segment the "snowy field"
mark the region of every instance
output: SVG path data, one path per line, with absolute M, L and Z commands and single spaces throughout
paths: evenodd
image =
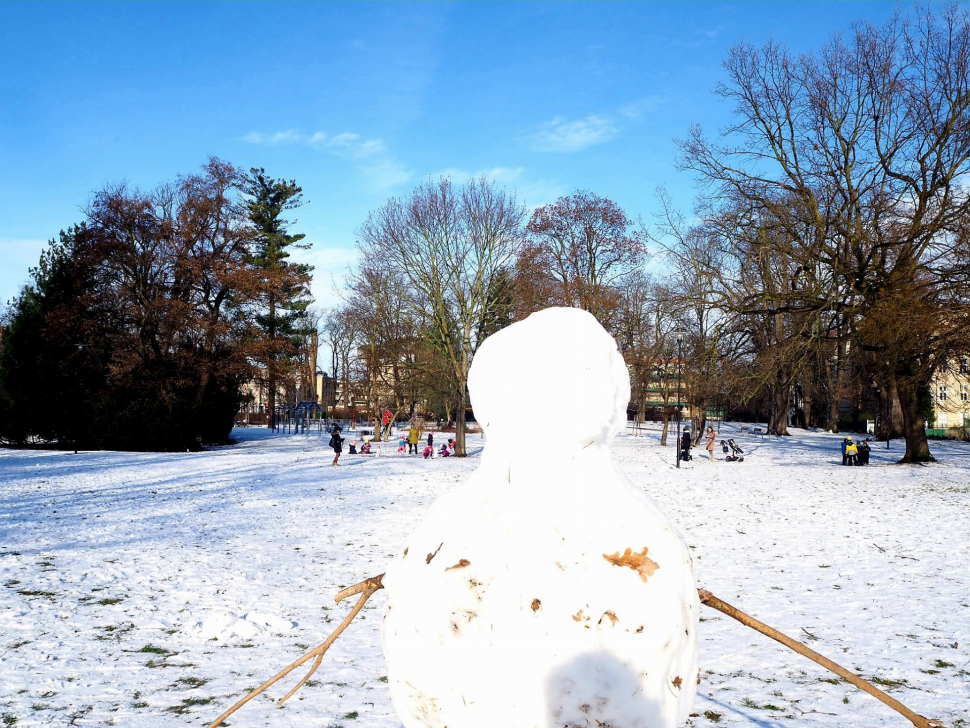
M 436 497 L 475 468 L 482 441 L 471 437 L 472 458 L 428 461 L 394 454 L 390 444 L 382 457 L 344 456 L 345 467 L 333 469 L 325 436 L 275 436 L 260 429 L 241 429 L 236 446 L 191 454 L 73 453 L 0 450 L 0 715 L 5 726 L 204 726 L 233 702 L 324 638 L 351 606 L 332 603 L 335 591 L 382 571 Z M 693 461 L 675 470 L 673 448 L 659 448 L 657 432 L 618 438 L 614 457 L 633 482 L 653 496 L 681 531 L 693 552 L 699 585 L 878 684 L 914 710 L 953 726 L 970 726 L 970 446 L 957 443 L 932 444 L 940 463 L 930 466 L 891 466 L 902 445 L 874 450 L 870 468 L 841 468 L 838 436 L 796 432 L 790 439 L 738 438 L 747 451 L 744 463 Z M 702 683 L 691 726 L 909 726 L 904 718 L 821 668 L 712 610 L 703 607 L 701 630 Z M 387 695 L 379 637 L 383 592 L 379 592 L 326 658 L 316 677 L 280 710 L 274 704 L 298 678 L 292 677 L 230 718 L 231 726 L 324 726 L 400 728 Z

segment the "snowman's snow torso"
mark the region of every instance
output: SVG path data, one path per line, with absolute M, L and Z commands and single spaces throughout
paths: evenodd
M 493 421 L 482 465 L 468 481 L 441 497 L 384 576 L 387 600 L 382 632 L 390 686 L 395 706 L 406 728 L 551 728 L 596 726 L 630 728 L 674 726 L 688 715 L 696 688 L 698 600 L 688 550 L 654 503 L 613 468 L 609 453 L 610 434 L 576 446 L 515 455 L 494 433 Z M 484 401 L 480 377 L 472 402 Z M 553 308 L 575 323 L 575 311 Z

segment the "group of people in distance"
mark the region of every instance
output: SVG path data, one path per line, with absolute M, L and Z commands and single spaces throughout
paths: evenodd
M 842 466 L 868 465 L 871 450 L 868 439 L 862 441 L 856 444 L 851 436 L 847 436 L 841 443 L 842 455 Z
M 421 433 L 416 425 L 412 425 L 409 430 L 407 436 L 401 435 L 397 452 L 401 453 L 405 453 L 405 445 L 407 445 L 407 454 L 417 454 L 417 447 L 421 437 Z M 427 436 L 426 441 L 427 443 L 421 454 L 424 459 L 428 459 L 434 457 L 435 453 L 434 448 L 434 432 L 430 431 Z M 438 453 L 439 457 L 448 457 L 454 454 L 455 448 L 455 442 L 453 438 L 449 438 L 446 444 L 442 444 Z
M 850 435 L 842 440 L 842 466 L 869 465 L 871 448 L 868 439 L 863 440 L 857 444 Z M 685 429 L 681 436 L 680 447 L 680 456 L 683 461 L 691 460 L 691 449 L 693 445 L 693 439 L 689 429 Z M 716 434 L 713 428 L 708 427 L 706 432 L 705 445 L 710 460 L 713 461 L 716 438 Z M 727 446 L 723 448 L 727 453 Z
M 421 438 L 421 433 L 417 427 L 412 425 L 408 432 L 407 436 L 401 435 L 398 444 L 397 453 L 403 453 L 412 454 L 418 454 L 418 444 Z M 338 425 L 333 428 L 329 446 L 335 451 L 332 466 L 339 466 L 339 460 L 345 438 L 341 437 L 342 428 Z M 435 456 L 434 444 L 434 432 L 430 430 L 426 439 L 427 443 L 421 454 L 426 460 Z M 448 438 L 447 443 L 442 444 L 437 454 L 441 457 L 449 457 L 455 453 L 455 439 Z M 370 454 L 371 450 L 370 440 L 365 440 L 360 450 L 360 454 Z M 349 455 L 358 454 L 357 447 L 357 440 L 353 440 L 349 447 Z

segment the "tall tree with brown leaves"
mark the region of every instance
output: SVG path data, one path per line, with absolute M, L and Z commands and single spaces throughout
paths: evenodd
M 618 290 L 646 260 L 646 240 L 617 203 L 588 191 L 581 190 L 535 210 L 527 226 L 528 240 L 522 254 L 521 273 L 530 280 L 530 288 L 536 296 L 536 309 L 551 305 L 578 307 L 590 312 L 610 331 L 613 316 L 619 307 Z

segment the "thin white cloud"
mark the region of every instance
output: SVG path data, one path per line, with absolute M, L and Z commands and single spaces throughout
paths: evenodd
M 542 180 L 529 179 L 524 167 L 497 167 L 472 172 L 452 167 L 431 174 L 431 178 L 448 177 L 453 181 L 460 184 L 484 176 L 488 179 L 506 186 L 515 192 L 517 198 L 530 212 L 536 208 L 554 201 L 567 193 L 566 187 L 557 181 L 541 179 Z
M 385 152 L 383 142 L 379 139 L 364 140 L 356 133 L 342 133 L 328 140 L 326 145 L 337 152 L 353 158 L 364 158 Z
M 384 192 L 405 183 L 411 179 L 411 174 L 396 160 L 390 158 L 361 165 L 360 169 L 373 191 Z
M 382 140 L 378 138 L 370 139 L 353 132 L 344 132 L 334 135 L 320 130 L 312 134 L 304 134 L 291 129 L 286 131 L 269 134 L 254 131 L 242 136 L 240 140 L 249 143 L 268 146 L 292 144 L 305 146 L 358 162 L 357 168 L 373 191 L 383 192 L 411 180 L 411 175 L 400 162 L 388 152 Z
M 531 137 L 531 147 L 534 151 L 549 152 L 575 152 L 608 142 L 617 136 L 619 129 L 609 116 L 592 114 L 584 118 L 571 121 L 558 117 L 542 125 Z
M 702 35 L 707 38 L 712 40 L 718 37 L 723 29 L 725 25 L 719 25 L 712 28 L 703 29 L 699 29 L 695 31 L 697 34 Z
M 454 182 L 465 183 L 474 178 L 477 179 L 483 177 L 501 184 L 510 184 L 521 178 L 524 172 L 524 168 L 493 167 L 475 172 L 470 172 L 456 168 L 448 168 L 432 174 L 432 178 L 448 177 Z
M 345 132 L 332 136 L 323 131 L 319 131 L 312 134 L 303 134 L 293 129 L 269 134 L 253 131 L 241 137 L 241 141 L 253 144 L 270 146 L 290 144 L 299 144 L 325 150 L 330 150 L 335 153 L 354 158 L 363 158 L 384 152 L 385 148 L 381 139 L 364 139 L 359 133 Z
M 649 95 L 620 108 L 620 114 L 629 119 L 637 119 L 644 115 L 654 111 L 666 101 L 664 97 L 657 95 Z
M 257 132 L 250 132 L 241 139 L 249 143 L 264 145 L 277 145 L 303 142 L 304 136 L 293 130 L 288 130 L 271 134 L 265 134 Z
M 517 196 L 530 212 L 544 205 L 549 204 L 568 193 L 568 189 L 558 181 L 552 180 L 535 180 L 516 186 Z

